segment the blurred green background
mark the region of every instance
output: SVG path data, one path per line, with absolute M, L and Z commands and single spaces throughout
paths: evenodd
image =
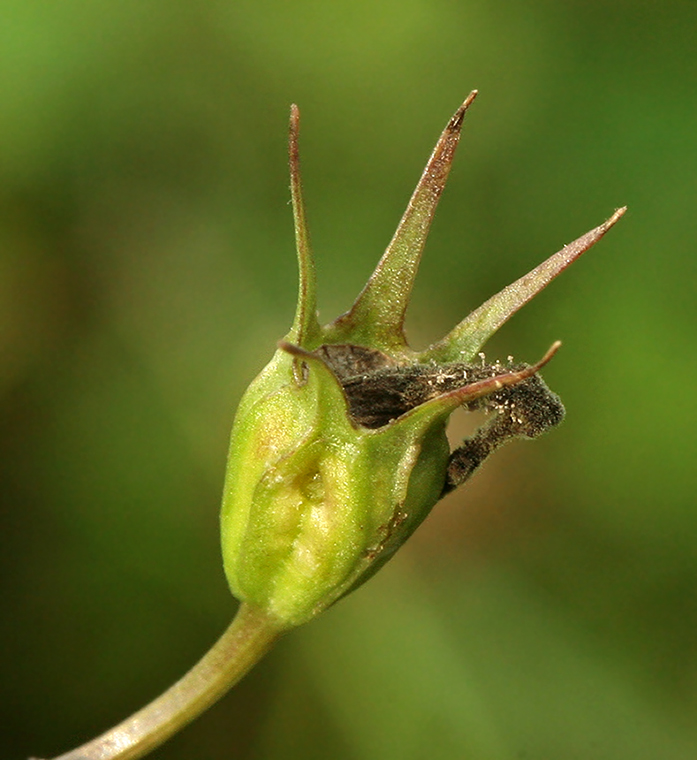
M 310 625 L 293 633 L 227 698 L 152 756 L 164 760 L 254 759 L 429 760 L 685 759 L 697 757 L 697 512 L 694 495 L 697 142 L 697 4 L 691 1 L 411 0 L 372 2 L 135 0 L 4 0 L 0 5 L 0 494 L 2 758 L 50 757 L 86 740 L 138 708 L 181 675 L 211 644 L 235 612 L 218 559 L 217 513 L 231 419 L 240 395 L 291 323 L 296 277 L 285 151 L 288 105 L 300 103 L 306 196 L 320 283 L 320 314 L 326 322 L 348 307 L 388 241 L 440 129 L 471 88 L 480 88 L 426 253 L 407 325 L 415 346 L 436 339 L 480 302 L 626 203 L 628 215 L 601 243 L 506 326 L 488 347 L 488 355 L 534 360 L 558 337 L 566 344 L 544 375 L 568 406 L 565 425 L 536 444 L 516 442 L 493 457 L 468 488 L 442 502 L 406 548 L 374 580 Z

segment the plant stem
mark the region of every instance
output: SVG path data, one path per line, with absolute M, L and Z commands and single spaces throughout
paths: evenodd
M 160 745 L 220 698 L 250 670 L 268 651 L 282 633 L 280 626 L 266 613 L 258 609 L 242 604 L 231 624 L 214 645 L 192 669 L 160 696 L 124 721 L 98 737 L 71 751 L 61 755 L 53 760 L 136 760 Z

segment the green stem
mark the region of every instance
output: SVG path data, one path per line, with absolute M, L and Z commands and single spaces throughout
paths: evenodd
M 243 604 L 230 625 L 220 638 L 198 663 L 175 684 L 149 704 L 107 732 L 85 744 L 53 760 L 136 760 L 157 747 L 195 718 L 221 697 L 235 684 L 265 655 L 283 631 L 264 611 Z

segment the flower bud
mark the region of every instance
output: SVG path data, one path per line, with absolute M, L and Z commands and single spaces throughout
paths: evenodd
M 350 311 L 324 328 L 317 323 L 314 271 L 304 217 L 297 146 L 298 111 L 292 108 L 290 138 L 291 187 L 300 273 L 300 291 L 294 324 L 272 359 L 243 396 L 233 427 L 221 516 L 223 556 L 229 585 L 238 599 L 265 610 L 284 628 L 304 623 L 365 580 L 399 548 L 443 494 L 465 481 L 492 451 L 511 437 L 534 437 L 561 420 L 564 407 L 536 373 L 560 345 L 556 345 L 534 366 L 472 363 L 485 340 L 519 308 L 605 233 L 624 211 L 565 248 L 478 309 L 440 341 L 419 354 L 408 347 L 403 332 L 404 315 L 429 226 L 448 175 L 466 110 L 476 95 L 474 91 L 456 113 L 441 136 L 388 249 Z M 473 437 L 451 452 L 445 432 L 450 413 L 463 404 L 468 409 L 483 408 L 493 416 Z

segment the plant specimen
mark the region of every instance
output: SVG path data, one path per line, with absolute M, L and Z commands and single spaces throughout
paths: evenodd
M 620 208 L 606 222 L 571 243 L 475 310 L 442 339 L 419 353 L 410 348 L 403 333 L 404 316 L 428 230 L 448 176 L 467 110 L 477 94 L 472 92 L 450 120 L 439 139 L 390 244 L 350 311 L 323 327 L 317 320 L 314 268 L 305 219 L 298 155 L 299 112 L 293 105 L 290 122 L 290 177 L 300 276 L 299 296 L 294 322 L 267 367 L 254 380 L 240 402 L 232 432 L 221 517 L 223 559 L 229 586 L 242 605 L 227 631 L 194 668 L 156 700 L 108 732 L 56 760 L 123 760 L 142 757 L 205 709 L 239 680 L 285 631 L 307 622 L 365 581 L 396 552 L 441 497 L 468 480 L 485 459 L 502 444 L 515 437 L 534 438 L 562 420 L 565 408 L 537 373 L 559 348 L 557 341 L 536 364 L 487 363 L 479 352 L 484 343 L 501 325 L 610 229 L 626 210 Z M 486 410 L 488 421 L 452 452 L 446 437 L 446 425 L 454 409 Z

